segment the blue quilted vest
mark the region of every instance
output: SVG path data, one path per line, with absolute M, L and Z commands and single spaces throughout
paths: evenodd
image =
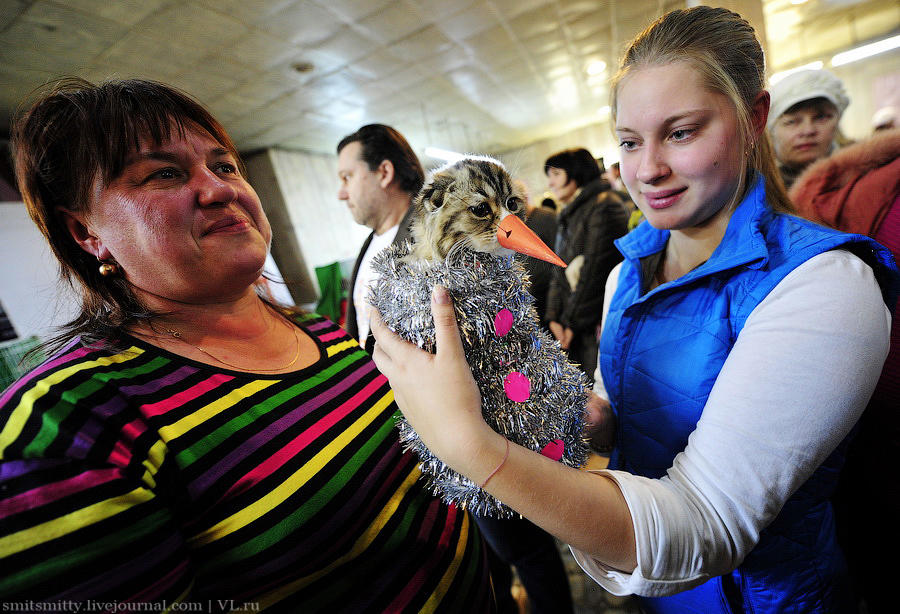
M 625 259 L 605 323 L 599 351 L 602 378 L 618 420 L 616 447 L 609 467 L 656 479 L 664 475 L 696 426 L 714 382 L 750 313 L 787 274 L 815 255 L 837 248 L 849 249 L 867 261 L 881 277 L 889 281 L 894 262 L 885 248 L 864 236 L 844 234 L 791 216 L 772 213 L 766 204 L 763 183 L 759 179 L 734 212 L 721 243 L 706 263 L 680 278 L 641 295 L 641 259 L 663 250 L 669 234 L 645 223 L 616 242 Z M 667 613 L 768 612 L 842 612 L 849 595 L 843 558 L 835 540 L 832 511 L 829 501 L 844 457 L 841 445 L 788 501 L 777 518 L 762 533 L 758 544 L 733 573 L 710 580 L 694 589 L 665 598 L 641 599 L 645 611 Z M 881 287 L 895 288 L 886 280 Z

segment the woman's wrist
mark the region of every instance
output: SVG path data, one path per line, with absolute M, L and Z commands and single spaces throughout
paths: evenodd
M 481 432 L 470 437 L 463 443 L 455 447 L 456 451 L 444 459 L 447 465 L 479 485 L 484 485 L 488 482 L 495 480 L 497 475 L 502 472 L 508 458 L 510 442 L 504 437 L 491 429 L 485 423 L 484 428 Z
M 504 456 L 500 462 L 488 476 L 480 486 L 483 490 L 487 485 L 490 480 L 502 469 L 509 457 L 510 444 L 508 439 L 505 439 L 506 445 Z

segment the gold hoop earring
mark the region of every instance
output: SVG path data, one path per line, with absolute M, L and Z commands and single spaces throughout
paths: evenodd
M 111 263 L 101 262 L 99 269 L 100 274 L 105 277 L 110 277 L 118 274 L 119 268 L 115 263 Z

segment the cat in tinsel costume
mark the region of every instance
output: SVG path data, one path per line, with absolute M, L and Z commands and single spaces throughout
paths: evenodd
M 435 341 L 430 299 L 433 286 L 444 285 L 451 294 L 467 359 L 482 396 L 482 412 L 488 425 L 511 441 L 576 468 L 586 463 L 587 451 L 582 432 L 588 391 L 587 379 L 578 367 L 568 362 L 558 343 L 541 327 L 528 290 L 528 274 L 514 256 L 514 251 L 566 266 L 522 221 L 527 205 L 500 161 L 484 157 L 469 157 L 437 169 L 415 199 L 415 217 L 412 228 L 413 245 L 391 246 L 377 255 L 372 265 L 378 276 L 369 299 L 392 331 L 433 353 Z M 432 455 L 403 417 L 398 424 L 404 444 L 416 452 L 436 494 L 448 502 L 460 504 L 483 516 L 510 517 L 513 511 Z

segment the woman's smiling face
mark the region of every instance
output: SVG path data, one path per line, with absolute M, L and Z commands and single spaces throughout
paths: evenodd
M 643 67 L 629 74 L 618 84 L 616 131 L 621 153 L 621 177 L 638 207 L 654 227 L 673 230 L 703 225 L 724 212 L 735 193 L 745 168 L 736 112 L 729 98 L 706 88 L 697 70 L 684 61 L 665 65 Z
M 183 134 L 173 127 L 171 140 L 157 145 L 143 138 L 139 147 L 126 161 L 123 171 L 104 186 L 97 182 L 89 208 L 81 221 L 93 238 L 89 250 L 103 260 L 114 259 L 136 290 L 176 301 L 191 303 L 220 300 L 243 291 L 260 275 L 267 254 L 271 230 L 256 193 L 241 175 L 233 155 L 200 127 L 187 125 Z

